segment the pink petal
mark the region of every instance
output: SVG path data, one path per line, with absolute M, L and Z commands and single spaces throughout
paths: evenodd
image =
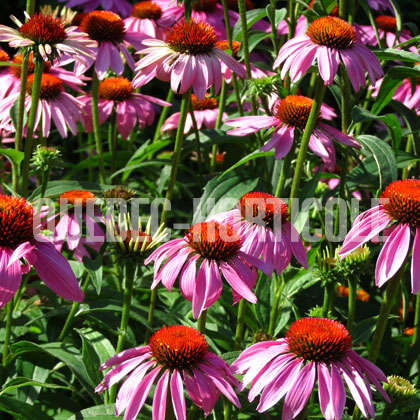
M 172 400 L 172 403 L 176 419 L 179 420 L 186 420 L 186 406 L 184 394 L 183 383 L 182 378 L 178 370 L 175 369 L 172 375 L 170 384 Z
M 420 227 L 417 227 L 416 230 L 413 245 L 412 251 L 411 272 L 411 279 L 412 293 L 417 294 L 420 289 Z
M 167 397 L 168 386 L 170 371 L 166 369 L 165 371 L 159 380 L 156 386 L 153 399 L 153 403 L 152 410 L 153 420 L 161 420 L 165 418 Z
M 14 296 L 18 289 L 20 285 L 22 274 L 20 264 L 18 261 L 11 263 L 9 262 L 13 253 L 11 249 L 4 247 L 0 247 L 0 307 L 2 307 L 8 303 Z

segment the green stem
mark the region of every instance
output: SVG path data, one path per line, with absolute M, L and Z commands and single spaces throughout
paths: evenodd
M 384 409 L 383 413 L 380 419 L 381 420 L 388 420 L 395 407 L 394 406 L 393 404 L 387 404 Z
M 14 304 L 13 299 L 8 302 L 6 309 L 6 320 L 5 333 L 3 350 L 2 357 L 2 379 L 1 381 L 3 384 L 5 369 L 7 365 L 7 357 L 9 353 L 9 347 L 12 325 L 12 321 Z
M 242 298 L 239 302 L 238 306 L 237 323 L 235 336 L 234 341 L 234 350 L 240 350 L 243 336 L 244 325 L 246 309 L 246 300 Z
M 290 196 L 289 205 L 290 214 L 292 214 L 293 199 L 298 197 L 299 186 L 306 158 L 310 137 L 317 122 L 320 110 L 325 93 L 326 88 L 322 79 L 319 75 L 318 77 L 315 91 L 315 95 L 309 116 L 303 133 L 293 179 Z
M 404 270 L 404 265 L 395 276 L 388 281 L 386 289 L 384 298 L 381 305 L 376 326 L 375 331 L 373 335 L 370 349 L 369 353 L 368 358 L 372 363 L 375 363 L 379 354 L 380 349 L 383 338 L 388 321 L 395 298 Z
M 290 150 L 283 160 L 283 163 L 281 171 L 275 194 L 275 196 L 281 198 L 284 188 L 286 181 L 288 178 L 290 170 L 291 164 L 295 151 L 295 142 L 294 142 Z
M 348 280 L 349 293 L 348 300 L 348 312 L 347 325 L 347 329 L 350 335 L 352 334 L 353 324 L 354 326 L 355 312 L 356 299 L 357 291 L 357 287 L 358 279 L 355 277 L 351 276 Z
M 66 335 L 68 330 L 72 323 L 74 319 L 74 317 L 77 312 L 79 308 L 81 303 L 79 302 L 73 302 L 72 307 L 68 315 L 64 325 L 62 329 L 58 338 L 58 341 L 63 341 L 63 340 Z M 82 290 L 84 294 L 85 293 L 87 289 L 90 282 L 90 276 L 88 273 L 84 282 L 82 286 Z
M 279 312 L 279 303 L 282 296 L 283 289 L 284 287 L 284 283 L 281 276 L 277 277 L 273 273 L 273 277 L 272 281 L 276 281 L 276 278 L 278 279 L 276 283 L 276 290 L 272 307 L 270 317 L 268 329 L 268 333 L 270 336 L 274 336 L 275 329 Z
M 176 181 L 176 178 L 181 155 L 183 139 L 184 137 L 184 130 L 186 118 L 189 108 L 189 104 L 191 97 L 191 88 L 184 93 L 182 98 L 180 114 L 179 123 L 177 130 L 175 141 L 174 152 L 172 158 L 172 164 L 170 178 L 168 187 L 165 198 L 167 202 L 171 201 Z M 162 213 L 161 219 L 161 223 L 165 223 L 167 218 L 167 207 L 165 203 Z
M 115 106 L 112 112 L 108 130 L 108 141 L 109 149 L 111 153 L 110 174 L 111 176 L 115 172 L 116 168 L 117 158 L 117 116 Z M 114 183 L 117 180 L 114 178 Z
M 24 55 L 23 60 L 21 64 L 20 91 L 18 99 L 18 114 L 16 130 L 15 135 L 15 149 L 19 151 L 22 149 L 23 125 L 25 106 L 26 89 L 28 72 L 29 58 L 28 56 Z
M 205 329 L 207 314 L 207 310 L 204 310 L 201 314 L 197 321 L 197 329 L 203 334 L 205 334 Z
M 40 94 L 42 77 L 44 62 L 34 54 L 34 75 L 32 91 L 31 106 L 28 119 L 26 139 L 25 141 L 22 177 L 22 196 L 26 197 L 28 192 L 30 159 L 32 155 L 32 147 L 33 137 Z
M 149 304 L 148 319 L 148 323 L 151 329 L 147 329 L 145 335 L 145 345 L 147 345 L 152 332 L 154 316 L 155 306 L 156 308 L 157 294 L 157 289 L 155 286 L 155 288 L 151 290 L 150 302 Z
M 194 403 L 190 408 L 190 409 L 187 416 L 186 420 L 193 420 L 197 411 L 197 407 Z
M 288 5 L 289 26 L 288 39 L 289 40 L 293 38 L 294 36 L 296 25 L 296 15 L 295 0 L 289 0 Z
M 193 106 L 191 100 L 190 103 L 190 114 L 192 122 L 196 147 L 197 158 L 198 174 L 198 181 L 200 190 L 202 189 L 203 185 L 203 163 L 201 150 L 201 146 L 198 127 L 197 128 L 197 123 L 195 118 Z
M 26 12 L 31 16 L 33 15 L 35 10 L 35 6 L 36 0 L 27 0 L 26 5 Z
M 271 26 L 271 36 L 274 52 L 275 57 L 277 57 L 279 50 L 279 48 L 277 38 L 277 28 L 275 24 L 275 16 L 276 4 L 276 0 L 270 0 L 270 14 L 269 19 Z
M 233 52 L 232 27 L 230 26 L 228 0 L 222 0 L 223 11 L 228 44 L 231 51 Z M 239 115 L 242 116 L 244 115 L 241 99 L 240 91 L 236 74 L 232 71 L 232 82 L 234 89 L 238 110 Z M 223 81 L 224 83 L 224 78 Z
M 163 107 L 163 108 L 158 121 L 152 142 L 153 143 L 157 142 L 160 138 L 161 132 L 161 128 L 167 117 L 170 107 L 168 106 Z M 172 101 L 174 97 L 174 93 L 171 88 L 169 90 L 166 99 L 167 102 L 172 103 Z
M 414 320 L 414 331 L 412 339 L 412 345 L 413 345 L 417 342 L 419 335 L 420 314 L 420 294 L 417 294 L 416 297 L 415 311 Z
M 123 300 L 123 307 L 121 321 L 119 330 L 118 335 L 118 340 L 116 349 L 116 353 L 121 352 L 124 348 L 125 337 L 126 337 L 130 313 L 132 297 L 133 295 L 134 280 L 136 269 L 136 265 L 129 262 L 125 264 L 125 280 Z M 109 399 L 109 403 L 115 402 L 117 388 L 115 384 L 110 390 Z
M 223 111 L 225 106 L 226 100 L 226 94 L 227 92 L 225 79 L 222 80 L 219 101 L 218 113 L 216 121 L 215 128 L 218 129 L 220 128 L 222 121 Z M 210 173 L 213 173 L 215 171 L 216 163 L 217 148 L 217 144 L 212 145 L 212 153 L 210 167 Z
M 93 130 L 95 142 L 97 158 L 98 162 L 99 174 L 99 178 L 101 183 L 105 183 L 106 176 L 105 175 L 105 168 L 103 156 L 101 133 L 99 119 L 99 80 L 96 71 L 93 71 L 91 92 L 92 96 L 92 116 Z
M 323 317 L 328 317 L 332 316 L 334 302 L 335 290 L 335 283 L 330 281 L 325 285 L 324 292 L 324 298 L 322 311 L 323 313 Z
M 224 420 L 231 420 L 232 410 L 233 407 L 231 402 L 225 398 L 223 399 L 224 409 Z
M 414 138 L 412 134 L 410 134 L 407 139 L 405 151 L 408 153 L 412 153 L 413 151 Z M 402 176 L 401 180 L 402 179 L 407 179 L 408 177 L 410 168 L 408 167 L 404 168 L 403 167 Z

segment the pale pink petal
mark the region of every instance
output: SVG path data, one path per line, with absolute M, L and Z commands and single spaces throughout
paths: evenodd
M 169 370 L 165 370 L 163 374 L 159 380 L 156 386 L 153 399 L 152 412 L 153 420 L 161 420 L 165 418 L 166 410 L 167 397 L 168 387 L 170 372 Z
M 176 419 L 179 420 L 186 420 L 186 406 L 184 394 L 183 383 L 182 378 L 178 370 L 176 368 L 172 374 L 170 385 L 171 390 L 172 402 L 173 407 Z
M 22 274 L 19 262 L 9 263 L 9 261 L 13 253 L 11 249 L 4 247 L 0 247 L 0 307 L 2 307 L 8 303 L 14 296 L 18 289 L 20 285 Z

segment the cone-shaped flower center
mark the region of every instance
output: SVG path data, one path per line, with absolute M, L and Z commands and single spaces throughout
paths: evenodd
M 396 31 L 396 19 L 395 17 L 382 15 L 383 16 L 379 16 L 375 19 L 377 27 L 382 30 L 386 32 L 390 32 L 395 33 Z
M 4 50 L 0 50 L 0 62 L 5 62 L 9 61 L 10 57 L 9 56 Z
M 218 260 L 225 260 L 237 254 L 240 248 L 242 243 L 241 239 L 233 228 L 228 224 L 220 224 L 216 222 L 205 222 L 196 224 L 191 227 L 186 235 L 186 240 L 191 247 L 200 255 L 204 258 Z
M 313 42 L 320 45 L 338 49 L 346 49 L 356 42 L 356 31 L 352 26 L 345 21 L 337 17 L 331 16 L 317 18 L 309 27 L 306 33 Z
M 157 20 L 161 17 L 162 13 L 161 8 L 157 4 L 152 1 L 143 1 L 136 3 L 133 7 L 132 12 L 132 16 L 140 19 L 144 19 Z
M 102 81 L 99 86 L 99 96 L 104 99 L 116 101 L 123 101 L 128 100 L 131 96 L 134 90 L 129 80 L 123 77 L 112 77 Z
M 8 195 L 0 195 L 0 246 L 3 247 L 15 248 L 25 242 L 33 240 L 33 209 L 31 205 L 26 202 L 24 198 L 13 197 Z
M 351 337 L 346 328 L 339 322 L 323 318 L 303 318 L 298 320 L 291 325 L 286 333 L 286 338 L 291 352 L 304 359 L 310 361 L 320 361 L 327 362 L 331 360 L 337 359 L 344 354 L 347 350 L 351 348 Z
M 238 6 L 238 0 L 228 0 L 228 8 L 237 12 L 239 11 Z M 247 11 L 250 10 L 254 9 L 254 5 L 252 1 L 250 0 L 245 0 L 245 7 Z
M 199 110 L 214 109 L 218 108 L 218 101 L 214 98 L 210 97 L 209 98 L 207 93 L 205 98 L 201 100 L 196 100 L 196 95 L 192 94 L 191 96 L 191 100 L 192 104 L 194 110 Z
M 252 192 L 244 195 L 239 201 L 239 210 L 240 208 L 242 219 L 254 222 L 262 219 L 267 227 L 273 228 L 275 222 L 280 224 L 282 222 L 287 221 L 289 216 L 287 205 L 280 199 L 270 194 L 258 192 Z
M 38 44 L 47 44 L 52 45 L 63 42 L 67 37 L 64 25 L 59 18 L 56 18 L 52 16 L 45 16 L 40 13 L 36 13 L 24 24 L 19 29 L 20 34 L 24 37 Z
M 388 214 L 396 221 L 402 224 L 407 223 L 414 227 L 420 226 L 420 180 L 410 179 L 404 180 L 396 181 L 388 185 L 380 196 L 380 202 L 383 206 Z
M 166 41 L 171 48 L 176 52 L 189 54 L 193 55 L 209 53 L 216 47 L 217 37 L 212 26 L 206 23 L 198 23 L 192 20 L 187 22 L 183 20 L 178 22 L 171 28 L 167 31 Z
M 192 6 L 193 10 L 198 11 L 211 12 L 215 9 L 218 2 L 217 0 L 193 0 L 193 2 Z
M 153 334 L 149 343 L 152 354 L 158 363 L 169 369 L 184 369 L 192 366 L 201 360 L 208 351 L 208 345 L 204 336 L 199 331 L 187 326 L 165 326 Z
M 309 116 L 313 101 L 312 99 L 302 96 L 293 95 L 289 95 L 277 103 L 274 113 L 277 118 L 283 123 L 293 127 L 297 127 L 304 130 Z
M 216 45 L 216 47 L 222 50 L 227 50 L 230 48 L 229 45 L 228 41 L 218 41 Z M 232 41 L 233 55 L 235 57 L 237 57 L 241 43 L 237 41 Z
M 103 41 L 116 42 L 122 42 L 125 31 L 124 22 L 117 14 L 109 11 L 94 11 L 87 14 L 83 19 L 80 25 L 80 29 L 88 34 L 90 38 L 99 42 Z
M 80 190 L 72 190 L 61 194 L 59 197 L 59 204 L 66 203 L 74 205 L 79 205 L 86 206 L 87 202 L 95 199 L 95 195 L 92 193 L 88 191 Z
M 48 100 L 49 99 L 53 99 L 57 97 L 63 90 L 63 86 L 62 82 L 58 77 L 48 74 L 43 73 L 41 81 L 40 98 Z M 28 94 L 32 95 L 33 84 L 34 78 L 34 73 L 28 76 L 26 89 Z
M 14 57 L 13 56 L 12 62 L 19 65 L 11 66 L 9 67 L 9 71 L 15 76 L 20 78 L 21 72 L 21 67 L 23 60 L 23 54 L 19 54 Z M 34 72 L 33 53 L 31 52 L 28 58 L 28 74 L 32 74 Z M 45 61 L 44 64 L 44 70 L 43 68 L 44 73 L 48 73 L 51 68 L 51 64 L 49 61 Z

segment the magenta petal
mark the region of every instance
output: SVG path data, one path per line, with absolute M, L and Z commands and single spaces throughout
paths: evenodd
M 38 242 L 35 249 L 31 253 L 26 255 L 34 259 L 32 264 L 40 277 L 50 289 L 65 299 L 81 302 L 83 301 L 84 295 L 78 284 L 78 282 L 68 262 L 62 254 L 58 252 L 52 243 L 48 242 Z
M 183 383 L 182 378 L 178 370 L 175 369 L 172 375 L 170 385 L 172 400 L 173 407 L 176 419 L 179 420 L 186 420 L 186 406 L 184 394 Z
M 20 285 L 22 274 L 19 261 L 12 263 L 9 262 L 13 253 L 11 249 L 3 247 L 0 247 L 0 307 L 2 307 L 10 301 L 13 297 L 18 289 Z
M 166 369 L 165 371 L 159 380 L 156 386 L 153 399 L 152 412 L 153 420 L 160 420 L 165 418 L 168 387 L 170 371 Z
M 305 247 L 304 247 L 300 236 L 298 232 L 294 226 L 289 222 L 284 222 L 282 228 L 289 242 L 293 253 L 298 262 L 305 268 L 308 268 L 307 256 Z
M 417 227 L 416 230 L 413 245 L 412 251 L 411 272 L 411 279 L 412 293 L 417 294 L 420 289 L 420 227 Z
M 284 402 L 282 416 L 282 420 L 291 420 L 299 413 L 300 413 L 306 404 L 312 392 L 314 385 L 316 374 L 316 364 L 312 361 L 303 367 L 296 380 L 287 394 Z
M 13 264 L 23 258 L 35 248 L 35 245 L 33 245 L 29 242 L 24 242 L 15 249 L 12 254 L 8 264 L 9 266 Z
M 380 287 L 397 273 L 403 264 L 409 250 L 411 237 L 411 232 L 410 225 L 406 224 L 398 225 L 389 236 L 380 253 L 377 260 L 375 276 L 376 280 L 376 285 Z
M 346 394 L 344 384 L 338 368 L 332 362 L 331 366 L 332 388 L 333 392 L 332 397 L 333 395 L 333 405 L 335 413 L 335 417 L 340 420 L 342 417 L 346 401 Z
M 326 420 L 335 420 L 335 413 L 333 405 L 333 395 L 334 393 L 332 389 L 332 379 L 329 372 L 328 366 L 325 363 L 321 362 L 318 365 L 318 394 L 320 405 L 321 410 L 323 415 Z

